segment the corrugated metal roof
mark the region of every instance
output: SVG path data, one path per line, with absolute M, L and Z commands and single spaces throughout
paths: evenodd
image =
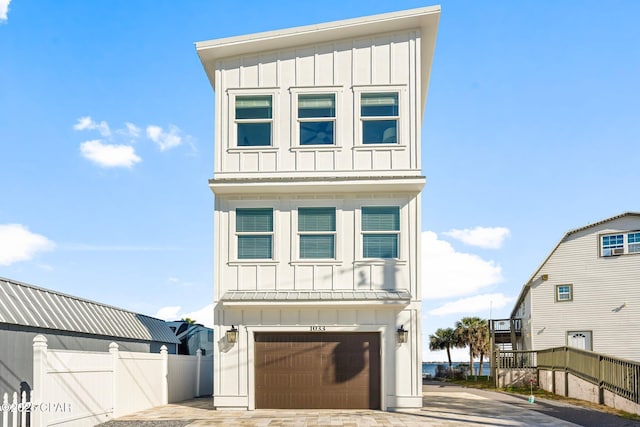
M 411 294 L 406 290 L 378 290 L 356 291 L 310 291 L 229 291 L 225 293 L 221 299 L 222 302 L 313 302 L 336 302 L 340 301 L 381 302 L 404 302 L 408 303 L 411 299 Z
M 106 305 L 4 278 L 0 278 L 0 323 L 3 323 L 105 336 L 166 343 L 180 343 L 175 335 L 163 320 Z

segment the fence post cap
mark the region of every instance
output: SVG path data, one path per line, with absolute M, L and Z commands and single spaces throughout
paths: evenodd
M 112 341 L 109 345 L 109 351 L 112 352 L 117 351 L 119 349 L 119 345 L 117 343 L 113 342 Z
M 160 353 L 163 354 L 168 353 L 168 350 L 167 346 L 163 344 L 160 348 Z
M 42 346 L 42 345 L 46 346 L 47 340 L 47 339 L 44 335 L 38 334 L 33 339 L 33 340 L 34 345 Z

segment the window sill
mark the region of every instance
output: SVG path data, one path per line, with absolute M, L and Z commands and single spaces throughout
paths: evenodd
M 396 258 L 372 258 L 370 259 L 360 259 L 354 260 L 354 265 L 358 266 L 359 265 L 407 265 L 407 260 L 400 259 Z
M 270 145 L 271 146 L 257 146 L 237 147 L 233 147 L 227 148 L 227 152 L 230 153 L 248 152 L 252 151 L 269 152 L 277 152 L 279 147 Z
M 342 150 L 343 147 L 339 145 L 298 145 L 290 147 L 290 151 L 337 151 Z
M 369 144 L 361 144 L 361 143 L 353 147 L 353 150 L 358 151 L 372 151 L 377 149 L 396 150 L 406 150 L 408 146 L 404 145 L 395 143 L 387 144 L 389 143 Z
M 276 260 L 266 259 L 248 259 L 246 260 L 240 260 L 228 261 L 227 264 L 229 266 L 233 266 L 254 265 L 278 265 L 280 261 Z
M 318 259 L 314 260 L 310 259 L 308 260 L 295 260 L 288 263 L 293 266 L 301 266 L 324 265 L 334 265 L 338 266 L 343 264 L 342 260 L 328 259 Z

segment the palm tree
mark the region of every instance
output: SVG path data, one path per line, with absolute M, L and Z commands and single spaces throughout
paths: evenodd
M 475 352 L 477 357 L 479 357 L 479 365 L 477 375 L 481 374 L 483 365 L 484 357 L 490 354 L 490 348 L 489 331 L 488 324 L 485 320 L 481 320 L 481 322 L 476 325 L 475 348 Z
M 455 333 L 463 346 L 469 346 L 469 355 L 470 359 L 469 368 L 471 373 L 473 373 L 473 361 L 474 357 L 479 356 L 478 345 L 478 339 L 479 331 L 483 322 L 486 326 L 486 323 L 478 317 L 465 317 L 455 323 Z
M 431 351 L 446 350 L 448 359 L 449 367 L 450 374 L 452 370 L 452 363 L 450 349 L 460 347 L 460 344 L 454 330 L 451 328 L 438 328 L 435 333 L 429 336 L 430 343 L 429 344 L 429 348 Z

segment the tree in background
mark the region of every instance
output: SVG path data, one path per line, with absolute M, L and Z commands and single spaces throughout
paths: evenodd
M 484 357 L 490 354 L 490 334 L 488 325 L 487 320 L 481 319 L 481 323 L 477 325 L 475 344 L 476 348 L 476 356 L 479 356 L 479 366 L 477 374 L 478 376 L 482 371 Z
M 452 328 L 440 328 L 435 331 L 435 333 L 429 336 L 429 348 L 431 351 L 446 350 L 449 364 L 449 372 L 452 373 L 452 361 L 450 352 L 451 348 L 459 348 L 464 346 L 460 342 L 455 332 Z
M 462 346 L 469 346 L 469 355 L 470 359 L 469 368 L 471 373 L 473 373 L 473 358 L 480 356 L 481 341 L 483 326 L 486 330 L 486 321 L 485 321 L 478 317 L 465 317 L 456 322 L 454 332 Z

